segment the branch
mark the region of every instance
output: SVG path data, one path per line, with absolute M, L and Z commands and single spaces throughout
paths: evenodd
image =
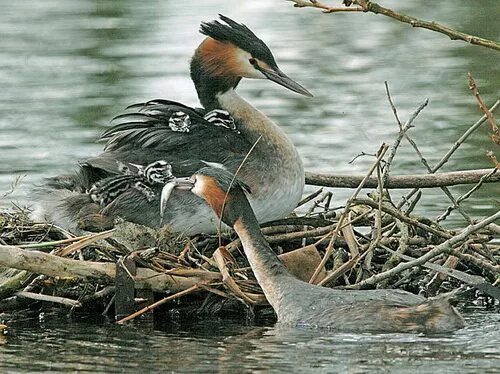
M 391 269 L 385 272 L 377 274 L 363 281 L 351 286 L 346 287 L 352 289 L 359 289 L 369 285 L 374 285 L 381 281 L 389 278 L 407 269 L 427 263 L 428 261 L 444 252 L 450 251 L 458 244 L 466 240 L 468 236 L 493 222 L 498 219 L 500 219 L 500 210 L 497 213 L 484 219 L 478 223 L 473 225 L 469 225 L 458 234 L 438 245 L 424 255 L 418 258 L 408 262 L 402 263 Z
M 334 229 L 331 234 L 331 238 L 321 262 L 316 269 L 313 275 L 309 281 L 309 283 L 314 283 L 320 272 L 333 252 L 333 246 L 340 230 L 342 226 L 351 205 L 356 198 L 359 193 L 365 185 L 365 183 L 370 177 L 375 169 L 376 169 L 383 158 L 388 148 L 387 144 L 383 143 L 379 149 L 377 153 L 377 159 L 369 170 L 366 176 L 361 180 L 356 189 L 352 195 L 345 204 L 345 208 L 340 216 Z M 318 243 L 324 240 L 321 238 Z M 326 239 L 330 234 L 324 238 Z
M 364 8 L 358 7 L 354 8 L 344 7 L 332 7 L 325 4 L 321 3 L 316 0 L 286 0 L 293 2 L 295 7 L 301 8 L 306 7 L 312 7 L 322 9 L 323 13 L 349 12 L 362 12 Z
M 51 277 L 66 278 L 77 278 L 86 281 L 97 281 L 106 284 L 110 284 L 114 283 L 116 272 L 116 268 L 114 263 L 108 263 L 74 260 L 44 253 L 39 251 L 32 251 L 23 249 L 13 246 L 8 246 L 0 245 L 0 266 L 18 269 L 46 275 Z M 136 288 L 143 289 L 149 289 L 160 292 L 171 291 L 182 291 L 204 281 L 218 280 L 222 279 L 219 273 L 204 271 L 195 271 L 195 277 L 192 270 L 189 270 L 189 276 L 183 276 L 181 269 L 167 274 L 161 273 L 145 268 L 137 268 L 137 274 L 134 278 Z
M 406 23 L 412 26 L 426 29 L 446 35 L 452 40 L 461 40 L 476 45 L 500 51 L 500 43 L 494 41 L 464 33 L 432 21 L 424 21 L 395 11 L 384 7 L 372 1 L 364 0 L 354 0 L 353 2 L 360 6 L 356 8 L 352 8 L 356 12 L 361 10 L 365 12 L 369 12 L 386 16 L 401 22 Z M 351 8 L 336 8 L 320 3 L 315 0 L 306 1 L 304 0 L 288 0 L 295 3 L 294 6 L 299 7 L 311 7 L 321 9 L 325 13 L 344 12 Z
M 56 303 L 71 307 L 81 307 L 82 305 L 78 300 L 74 300 L 62 297 L 48 295 L 21 291 L 16 293 L 16 296 L 27 298 L 39 301 L 42 301 Z
M 396 189 L 419 188 L 430 188 L 466 184 L 473 184 L 477 183 L 484 177 L 491 173 L 493 169 L 479 169 L 477 170 L 467 170 L 443 173 L 389 176 L 384 185 L 385 188 Z M 358 175 L 348 176 L 344 175 L 326 174 L 306 172 L 306 184 L 329 187 L 340 188 L 357 188 L 364 176 Z M 377 188 L 377 177 L 370 177 L 363 186 L 366 188 Z M 495 173 L 482 182 L 486 183 L 500 182 L 500 173 Z
M 438 162 L 432 169 L 432 173 L 436 173 L 450 158 L 455 152 L 468 138 L 473 132 L 477 129 L 487 120 L 487 116 L 483 114 L 483 117 L 467 129 L 453 145 L 450 149 Z M 419 189 L 414 187 L 397 205 L 398 208 L 401 208 Z M 500 106 L 500 100 L 497 100 L 494 105 L 490 109 L 490 111 L 493 112 Z
M 396 139 L 391 149 L 388 159 L 387 159 L 383 177 L 383 182 L 386 183 L 389 177 L 389 173 L 390 167 L 403 138 L 407 133 L 410 128 L 414 127 L 413 123 L 416 118 L 423 109 L 428 105 L 429 99 L 426 99 L 417 109 L 410 118 L 405 124 L 404 126 L 400 126 L 400 130 Z
M 477 85 L 470 72 L 467 75 L 468 78 L 469 88 L 473 93 L 477 100 L 480 108 L 484 113 L 487 117 L 490 124 L 491 129 L 492 133 L 491 137 L 494 142 L 498 145 L 500 145 L 500 131 L 492 112 L 488 109 L 480 95 Z

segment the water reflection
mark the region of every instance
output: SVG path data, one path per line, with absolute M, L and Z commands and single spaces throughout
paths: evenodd
M 462 373 L 495 372 L 500 357 L 498 324 L 500 320 L 500 314 L 475 311 L 465 315 L 469 326 L 453 334 L 434 336 L 403 334 L 342 334 L 325 331 L 241 325 L 238 321 L 204 321 L 163 331 L 151 330 L 131 325 L 120 327 L 110 324 L 99 325 L 59 320 L 50 320 L 43 325 L 13 322 L 5 344 L 0 346 L 0 370 L 68 372 L 74 370 L 81 372 L 133 372 L 139 370 L 150 372 L 217 372 L 221 373 L 242 372 L 276 373 L 291 372 L 315 373 L 320 372 L 354 373 L 375 372 L 425 372 L 446 373 L 458 369 Z

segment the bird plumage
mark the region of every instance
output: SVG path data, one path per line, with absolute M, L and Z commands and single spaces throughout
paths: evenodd
M 208 36 L 196 50 L 191 61 L 191 75 L 203 108 L 194 108 L 173 101 L 159 99 L 133 105 L 113 119 L 111 127 L 104 132 L 101 139 L 105 144 L 104 152 L 80 163 L 76 174 L 52 178 L 38 191 L 42 207 L 34 214 L 71 229 L 78 227 L 80 221 L 106 214 L 111 220 L 116 217 L 153 227 L 168 225 L 172 230 L 189 234 L 216 231 L 217 219 L 209 207 L 195 195 L 180 191 L 172 196 L 163 217 L 159 214 L 160 186 L 132 178 L 123 168 L 139 175 L 139 170 L 159 160 L 169 163 L 173 175 L 186 176 L 207 165 L 217 165 L 233 172 L 240 170 L 239 177 L 252 188 L 252 203 L 258 217 L 264 221 L 281 218 L 292 211 L 301 197 L 304 184 L 304 173 L 301 159 L 293 144 L 283 131 L 267 117 L 240 97 L 234 90 L 243 77 L 269 79 L 296 92 L 310 96 L 309 92 L 280 71 L 268 47 L 247 27 L 221 15 L 221 20 L 202 24 L 201 32 Z M 112 190 L 107 193 L 105 186 Z

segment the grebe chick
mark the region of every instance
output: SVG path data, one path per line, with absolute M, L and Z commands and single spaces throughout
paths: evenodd
M 314 285 L 301 281 L 290 274 L 270 247 L 260 230 L 258 222 L 246 195 L 244 185 L 232 182 L 233 176 L 225 170 L 213 168 L 203 168 L 190 178 L 176 182 L 179 188 L 185 189 L 190 188 L 192 192 L 204 199 L 224 222 L 235 230 L 241 240 L 243 248 L 257 280 L 277 316 L 278 323 L 300 326 L 327 328 L 340 331 L 405 332 L 422 332 L 433 333 L 453 331 L 464 326 L 463 319 L 447 298 L 429 300 L 405 291 L 397 290 L 348 290 L 332 289 Z
M 78 229 L 79 222 L 105 216 L 107 224 L 116 217 L 151 227 L 169 226 L 171 230 L 190 235 L 202 232 L 216 232 L 218 219 L 203 200 L 186 191 L 176 191 L 169 200 L 162 217 L 159 213 L 158 207 L 162 185 L 135 180 L 136 184 L 132 185 L 133 176 L 157 160 L 166 160 L 175 176 L 188 176 L 206 165 L 224 168 L 234 173 L 254 146 L 239 172 L 239 176 L 252 190 L 251 204 L 260 222 L 282 218 L 292 211 L 301 198 L 304 185 L 304 170 L 300 156 L 288 136 L 270 119 L 234 92 L 242 78 L 270 80 L 301 95 L 312 96 L 309 91 L 281 72 L 268 46 L 246 26 L 221 15 L 220 20 L 201 24 L 201 33 L 207 36 L 197 48 L 191 61 L 191 76 L 203 108 L 193 108 L 170 100 L 155 100 L 130 106 L 127 112 L 114 118 L 112 127 L 105 131 L 101 139 L 105 141 L 105 152 L 81 163 L 76 174 L 51 178 L 40 190 L 36 200 L 41 202 L 34 215 L 36 219 L 44 219 L 71 230 Z

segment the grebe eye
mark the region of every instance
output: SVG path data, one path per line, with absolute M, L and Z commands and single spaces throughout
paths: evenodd
M 250 58 L 249 61 L 250 64 L 254 66 L 257 65 L 257 60 L 254 58 Z

